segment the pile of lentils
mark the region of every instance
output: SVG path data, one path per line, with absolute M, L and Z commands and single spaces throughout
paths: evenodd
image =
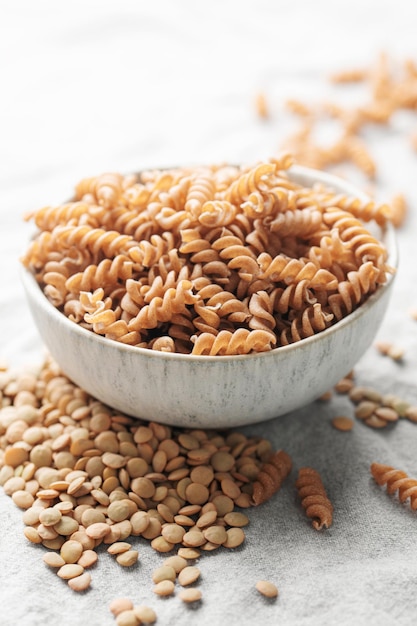
M 121 566 L 130 567 L 138 561 L 138 553 L 126 539 L 139 536 L 149 541 L 154 551 L 171 554 L 153 574 L 154 592 L 159 595 L 172 595 L 176 582 L 182 586 L 180 596 L 186 603 L 201 600 L 201 591 L 189 586 L 198 580 L 201 571 L 193 564 L 204 552 L 239 547 L 245 540 L 244 527 L 250 522 L 242 510 L 252 505 L 253 484 L 262 468 L 274 453 L 268 439 L 249 437 L 237 431 L 220 432 L 198 429 L 177 429 L 154 422 L 144 422 L 121 413 L 100 402 L 64 376 L 54 361 L 48 358 L 42 366 L 15 373 L 5 367 L 0 370 L 0 484 L 6 493 L 23 512 L 24 534 L 27 540 L 45 547 L 43 562 L 75 591 L 85 591 L 91 583 L 90 567 L 98 560 L 97 547 L 103 543 Z M 112 610 L 119 623 L 140 623 L 140 615 L 145 610 L 116 599 Z

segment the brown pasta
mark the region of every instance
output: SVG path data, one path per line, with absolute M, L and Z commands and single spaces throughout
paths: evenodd
M 256 112 L 259 117 L 263 119 L 265 119 L 269 118 L 270 114 L 269 112 L 269 108 L 265 94 L 263 92 L 259 92 L 256 96 L 255 101 L 255 106 Z
M 305 511 L 307 516 L 312 519 L 312 525 L 317 530 L 330 527 L 333 520 L 333 506 L 328 498 L 319 473 L 313 469 L 308 467 L 304 467 L 299 469 L 298 477 L 295 484 L 298 491 L 298 494 L 301 499 L 301 504 Z
M 391 213 L 390 218 L 393 224 L 397 229 L 404 225 L 408 212 L 408 204 L 405 197 L 403 193 L 396 193 L 391 199 L 390 205 L 391 209 Z
M 400 502 L 403 503 L 410 499 L 410 506 L 413 511 L 417 510 L 417 479 L 411 478 L 405 472 L 390 466 L 381 464 L 375 462 L 371 464 L 370 469 L 372 475 L 379 486 L 386 486 L 386 493 L 392 495 L 398 492 L 398 497 Z
M 370 67 L 346 69 L 334 73 L 329 76 L 330 82 L 340 85 L 361 81 L 367 89 L 367 99 L 356 107 L 347 107 L 332 101 L 312 104 L 293 99 L 286 100 L 286 108 L 300 118 L 300 128 L 284 140 L 280 147 L 291 152 L 298 163 L 321 169 L 330 169 L 341 163 L 350 163 L 357 167 L 368 179 L 375 179 L 377 172 L 377 164 L 360 134 L 368 124 L 388 125 L 394 113 L 399 110 L 404 109 L 415 111 L 417 107 L 417 78 L 416 63 L 410 59 L 406 59 L 401 63 L 394 63 L 384 51 Z M 334 142 L 326 145 L 320 143 L 315 139 L 317 127 L 329 117 L 337 121 L 340 126 L 340 135 Z M 417 146 L 415 133 L 411 132 L 407 134 L 413 148 Z M 393 223 L 396 217 L 394 212 Z
M 322 185 L 307 187 L 292 181 L 288 171 L 294 161 L 292 155 L 285 153 L 268 161 L 240 167 L 227 165 L 145 171 L 137 177 L 107 174 L 82 180 L 76 188 L 74 201 L 55 207 L 45 207 L 28 215 L 39 230 L 21 261 L 33 274 L 49 300 L 72 321 L 109 339 L 149 349 L 214 356 L 267 351 L 303 339 L 323 330 L 354 310 L 388 278 L 387 250 L 369 231 L 365 223 L 374 220 L 383 228 L 388 219 L 389 208 L 334 193 Z
M 257 505 L 264 503 L 272 497 L 281 487 L 282 483 L 292 470 L 292 461 L 290 456 L 285 451 L 281 450 L 276 452 L 264 463 L 260 469 L 256 479 L 253 484 L 252 504 Z

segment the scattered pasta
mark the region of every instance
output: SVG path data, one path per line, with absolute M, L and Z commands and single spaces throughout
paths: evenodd
M 312 519 L 312 525 L 317 530 L 330 527 L 333 520 L 333 506 L 328 498 L 319 473 L 315 470 L 309 467 L 299 468 L 298 477 L 295 484 L 298 491 L 298 494 L 301 499 L 301 504 L 305 511 L 307 516 Z
M 106 338 L 134 346 L 163 351 L 215 356 L 262 352 L 302 340 L 326 329 L 361 305 L 387 278 L 392 269 L 387 265 L 387 249 L 366 225 L 373 220 L 383 229 L 390 214 L 389 207 L 337 194 L 322 186 L 305 187 L 291 180 L 292 155 L 284 153 L 281 157 L 243 167 L 228 165 L 146 171 L 136 177 L 113 173 L 85 179 L 76 186 L 74 201 L 54 207 L 45 207 L 26 216 L 39 229 L 22 259 L 23 264 L 32 272 L 50 302 L 73 322 Z
M 390 205 L 392 211 L 391 220 L 394 226 L 397 228 L 401 227 L 404 223 L 408 212 L 408 205 L 404 194 L 398 193 L 391 198 Z
M 285 108 L 298 117 L 300 123 L 298 129 L 280 143 L 280 147 L 291 152 L 298 163 L 319 169 L 333 169 L 341 164 L 349 164 L 354 166 L 369 180 L 374 181 L 378 174 L 377 163 L 368 148 L 363 131 L 369 124 L 388 126 L 394 113 L 399 110 L 417 111 L 417 66 L 413 60 L 407 58 L 401 63 L 394 63 L 385 53 L 381 53 L 374 64 L 367 68 L 355 68 L 338 71 L 329 76 L 329 81 L 335 85 L 341 85 L 351 83 L 361 83 L 366 90 L 365 101 L 355 106 L 345 106 L 339 102 L 329 101 L 309 103 L 290 98 L 285 103 Z M 408 212 L 408 204 L 403 194 L 397 192 L 391 200 L 391 221 L 396 228 L 403 226 Z M 325 143 L 317 139 L 322 124 L 328 124 L 329 119 L 338 126 L 338 135 L 333 142 Z M 405 133 L 412 149 L 417 150 L 417 132 L 412 129 Z
M 255 102 L 255 106 L 257 114 L 260 118 L 265 119 L 269 117 L 270 115 L 269 108 L 265 94 L 263 92 L 259 92 L 256 97 Z
M 377 484 L 381 486 L 386 486 L 387 494 L 394 494 L 398 492 L 399 501 L 404 504 L 409 498 L 411 508 L 413 511 L 417 510 L 417 479 L 411 478 L 405 472 L 390 466 L 381 464 L 375 462 L 371 464 L 370 471 Z

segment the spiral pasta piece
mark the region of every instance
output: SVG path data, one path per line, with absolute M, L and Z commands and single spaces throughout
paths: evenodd
M 307 280 L 310 287 L 323 288 L 330 290 L 337 287 L 337 279 L 332 273 L 327 270 L 318 268 L 314 263 L 288 257 L 283 254 L 280 254 L 273 258 L 267 253 L 263 253 L 258 256 L 257 261 L 262 271 L 262 277 L 267 277 L 276 282 L 282 281 L 288 284 L 292 282 L 299 282 L 303 280 Z
M 365 201 L 358 198 L 354 198 L 341 194 L 334 197 L 330 197 L 328 203 L 323 203 L 324 206 L 333 207 L 337 207 L 348 211 L 357 218 L 367 222 L 373 220 L 381 226 L 384 226 L 391 217 L 391 209 L 386 203 L 378 204 L 372 200 Z
M 178 282 L 177 288 L 172 287 L 167 289 L 162 296 L 155 296 L 150 300 L 149 304 L 146 304 L 140 309 L 135 317 L 131 319 L 128 325 L 129 330 L 139 331 L 142 329 L 151 329 L 155 328 L 162 322 L 167 322 L 172 318 L 173 314 L 183 312 L 188 304 L 192 304 L 196 300 L 196 296 L 192 292 L 192 282 L 185 280 Z
M 318 301 L 316 303 L 305 308 L 300 314 L 296 314 L 289 327 L 287 327 L 281 332 L 280 337 L 281 345 L 287 345 L 301 340 L 302 339 L 313 336 L 314 334 L 323 330 L 328 327 L 333 318 L 333 313 L 330 313 L 323 310 L 322 306 Z
M 273 315 L 273 304 L 269 295 L 266 291 L 260 291 L 251 295 L 249 302 L 249 311 L 251 315 L 248 324 L 251 329 L 256 329 L 269 331 L 273 331 L 276 325 L 276 321 Z
M 204 287 L 198 292 L 198 296 L 205 302 L 205 307 L 209 307 L 216 311 L 220 319 L 221 318 L 226 318 L 230 321 L 236 323 L 244 323 L 251 317 L 246 299 L 238 299 L 235 294 L 224 289 L 218 285 L 210 285 L 205 287 Z
M 57 307 L 61 306 L 65 302 L 66 296 L 69 291 L 66 284 L 69 273 L 68 269 L 65 265 L 51 262 L 50 262 L 45 265 L 45 271 L 43 275 L 43 281 L 45 285 L 44 292 L 50 301 Z
M 337 228 L 339 232 L 341 239 L 349 242 L 349 246 L 354 252 L 355 256 L 361 260 L 372 260 L 377 264 L 386 260 L 387 253 L 380 241 L 370 234 L 359 220 L 347 211 L 341 209 L 330 207 L 323 216 L 323 220 L 332 228 Z
M 145 240 L 141 240 L 137 245 L 131 247 L 128 251 L 129 257 L 137 264 L 142 267 L 150 267 L 155 264 L 158 263 L 162 256 L 166 254 L 170 250 L 175 249 L 175 241 L 172 233 L 166 232 L 162 236 L 155 234 L 150 237 L 149 241 Z
M 302 507 L 304 508 L 307 516 L 312 519 L 312 526 L 317 530 L 331 527 L 333 520 L 333 506 L 328 497 L 320 475 L 317 471 L 309 467 L 299 468 L 298 477 L 295 484 L 300 498 Z
M 208 228 L 230 225 L 236 218 L 237 208 L 229 202 L 224 200 L 207 200 L 202 206 L 198 218 L 199 223 Z
M 44 207 L 31 213 L 27 213 L 23 218 L 27 221 L 32 219 L 38 228 L 42 230 L 52 231 L 58 224 L 65 224 L 69 222 L 75 224 L 88 224 L 92 226 L 97 225 L 97 218 L 88 203 L 84 202 L 72 202 L 61 205 Z
M 133 264 L 129 257 L 120 254 L 113 259 L 104 259 L 97 265 L 92 264 L 88 266 L 81 272 L 74 274 L 66 279 L 65 284 L 65 290 L 74 294 L 78 294 L 82 291 L 93 291 L 99 287 L 114 286 L 120 281 L 125 281 L 131 278 L 133 269 Z M 43 278 L 47 283 L 47 274 Z
M 339 231 L 337 228 L 333 228 L 327 233 L 322 235 L 318 246 L 316 245 L 311 246 L 308 252 L 308 258 L 319 267 L 329 269 L 333 267 L 335 263 L 346 265 L 347 264 L 357 266 L 356 260 L 353 252 L 350 248 L 340 237 Z
M 123 184 L 124 178 L 121 174 L 113 173 L 108 173 L 95 177 L 84 179 L 76 186 L 76 198 L 81 199 L 86 195 L 92 195 L 100 205 L 107 209 L 113 206 L 115 206 L 123 190 Z
M 281 487 L 283 482 L 292 470 L 292 459 L 285 451 L 279 450 L 272 455 L 267 462 L 262 465 L 256 479 L 253 484 L 252 505 L 258 505 L 263 503 L 270 499 Z
M 234 204 L 240 205 L 247 200 L 251 193 L 259 190 L 268 189 L 267 179 L 276 173 L 276 165 L 273 163 L 262 163 L 242 174 L 237 180 L 233 182 L 225 195 L 225 199 Z
M 199 218 L 203 210 L 205 203 L 213 199 L 215 191 L 215 184 L 212 176 L 205 174 L 197 175 L 195 179 L 190 182 L 186 198 L 184 207 L 187 212 L 191 213 L 194 217 Z
M 272 349 L 272 345 L 276 343 L 276 338 L 272 333 L 261 330 L 248 330 L 243 328 L 239 328 L 233 332 L 226 330 L 222 330 L 216 335 L 209 333 L 204 333 L 190 337 L 194 344 L 191 354 L 202 355 L 208 355 L 212 356 L 234 354 L 248 354 L 252 352 L 262 352 Z
M 301 210 L 296 208 L 296 210 L 278 214 L 270 223 L 271 232 L 279 233 L 283 237 L 290 235 L 294 235 L 296 232 L 297 237 L 307 237 L 318 231 L 322 224 L 322 215 L 321 211 L 314 209 L 311 210 L 307 209 Z
M 370 469 L 372 475 L 379 486 L 386 486 L 387 493 L 392 495 L 398 492 L 399 501 L 403 503 L 410 499 L 410 506 L 413 511 L 417 510 L 417 479 L 409 477 L 407 473 L 390 466 L 381 464 L 375 462 L 371 464 Z
M 283 315 L 287 314 L 290 310 L 301 311 L 308 305 L 316 304 L 317 300 L 313 293 L 308 286 L 308 281 L 303 280 L 299 282 L 291 284 L 284 288 L 278 287 L 273 290 L 270 295 L 273 311 Z
M 337 320 L 341 319 L 346 315 L 352 312 L 362 301 L 365 295 L 374 291 L 376 287 L 376 281 L 378 274 L 378 270 L 370 260 L 361 266 L 358 271 L 354 271 L 348 272 L 347 280 L 339 282 L 337 288 L 338 293 L 330 295 L 328 299 L 329 308 Z
M 87 226 L 76 226 L 74 227 L 58 226 L 51 232 L 52 236 L 56 241 L 56 245 L 68 248 L 75 247 L 82 248 L 88 248 L 96 259 L 101 253 L 108 258 L 115 257 L 117 254 L 126 253 L 132 240 L 131 236 L 123 235 L 116 231 L 109 231 L 99 228 L 94 228 Z

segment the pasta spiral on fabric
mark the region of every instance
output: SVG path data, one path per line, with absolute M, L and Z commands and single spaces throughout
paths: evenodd
M 330 527 L 333 520 L 333 507 L 327 495 L 319 473 L 312 468 L 308 467 L 299 468 L 298 477 L 295 484 L 300 498 L 302 507 L 304 508 L 307 516 L 312 519 L 312 525 L 317 530 Z
M 398 492 L 399 501 L 403 503 L 410 499 L 410 506 L 413 511 L 417 510 L 417 479 L 411 478 L 405 472 L 390 466 L 381 464 L 375 462 L 371 464 L 370 471 L 377 484 L 381 486 L 386 486 L 386 490 L 388 494 L 394 494 Z
M 32 220 L 37 229 L 21 261 L 32 272 L 49 301 L 72 321 L 107 338 L 141 348 L 216 356 L 268 351 L 309 337 L 326 329 L 356 309 L 387 280 L 387 275 L 394 271 L 387 265 L 387 249 L 365 225 L 372 220 L 383 229 L 390 216 L 390 207 L 335 193 L 322 184 L 306 187 L 291 178 L 292 154 L 286 154 L 241 167 L 228 164 L 146 170 L 136 176 L 111 173 L 85 178 L 76 185 L 74 199 L 57 206 L 45 206 L 26 215 L 25 220 Z
M 274 453 L 268 461 L 263 464 L 253 485 L 252 504 L 257 505 L 264 503 L 271 498 L 273 494 L 279 490 L 284 480 L 289 474 L 292 468 L 292 461 L 290 456 L 285 451 L 281 450 Z

